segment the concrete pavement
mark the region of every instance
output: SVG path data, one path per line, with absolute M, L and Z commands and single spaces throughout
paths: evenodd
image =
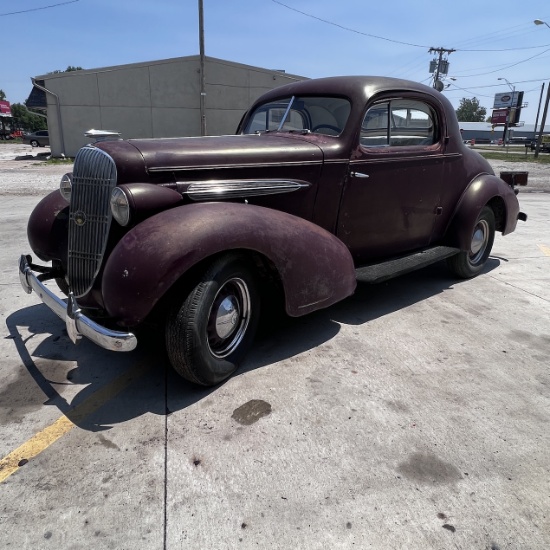
M 239 373 L 220 387 L 206 390 L 193 387 L 172 374 L 160 350 L 146 343 L 130 354 L 112 354 L 85 342 L 76 348 L 68 340 L 61 322 L 33 296 L 22 291 L 17 276 L 17 256 L 29 252 L 24 226 L 37 197 L 3 196 L 0 205 L 1 248 L 0 255 L 1 368 L 0 393 L 0 548 L 143 549 L 303 548 L 308 549 L 540 549 L 550 547 L 550 436 L 550 308 L 550 194 L 520 194 L 520 203 L 530 219 L 509 237 L 498 236 L 486 272 L 471 281 L 455 281 L 441 264 L 377 286 L 360 285 L 355 295 L 336 306 L 300 319 L 286 319 L 262 335 Z

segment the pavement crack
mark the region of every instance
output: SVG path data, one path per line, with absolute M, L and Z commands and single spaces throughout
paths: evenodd
M 548 299 L 532 292 L 530 292 L 521 287 L 515 285 L 509 282 L 500 279 L 491 275 L 489 275 L 490 277 L 499 282 L 511 287 L 524 293 L 537 298 L 544 301 L 545 302 L 550 302 Z

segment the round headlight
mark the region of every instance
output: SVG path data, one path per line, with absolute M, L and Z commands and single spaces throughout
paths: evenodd
M 130 211 L 128 199 L 126 195 L 122 189 L 118 187 L 115 187 L 112 192 L 111 196 L 110 203 L 112 214 L 114 218 L 121 226 L 125 226 L 129 224 L 130 218 Z
M 72 174 L 67 172 L 62 178 L 60 184 L 60 194 L 64 197 L 66 201 L 70 203 L 71 198 L 72 184 Z

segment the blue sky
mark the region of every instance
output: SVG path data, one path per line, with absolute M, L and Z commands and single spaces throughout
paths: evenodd
M 484 0 L 393 0 L 389 2 L 371 2 L 363 0 L 204 0 L 206 55 L 257 66 L 278 69 L 312 78 L 348 74 L 365 74 L 391 76 L 430 83 L 429 62 L 434 57 L 427 52 L 431 46 L 458 50 L 450 55 L 449 86 L 444 93 L 457 107 L 461 98 L 476 96 L 490 112 L 495 93 L 510 90 L 499 77 L 508 79 L 517 89 L 525 91 L 524 101 L 530 103 L 520 118 L 532 124 L 536 117 L 542 82 L 550 82 L 550 28 L 544 25 L 535 26 L 534 18 L 550 22 L 550 3 L 546 0 L 488 2 Z M 0 4 L 3 50 L 0 85 L 12 103 L 25 101 L 31 89 L 30 77 L 74 65 L 87 69 L 198 54 L 198 0 L 2 0 Z

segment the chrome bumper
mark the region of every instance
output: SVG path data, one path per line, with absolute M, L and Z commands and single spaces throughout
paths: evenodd
M 72 342 L 77 343 L 84 336 L 101 347 L 113 351 L 132 351 L 137 345 L 137 339 L 134 334 L 110 330 L 96 323 L 82 313 L 74 297 L 71 293 L 67 302 L 58 297 L 41 282 L 33 272 L 29 264 L 29 257 L 22 255 L 19 262 L 19 275 L 22 287 L 29 294 L 34 290 L 43 302 L 47 306 L 62 320 L 66 323 L 67 332 Z

